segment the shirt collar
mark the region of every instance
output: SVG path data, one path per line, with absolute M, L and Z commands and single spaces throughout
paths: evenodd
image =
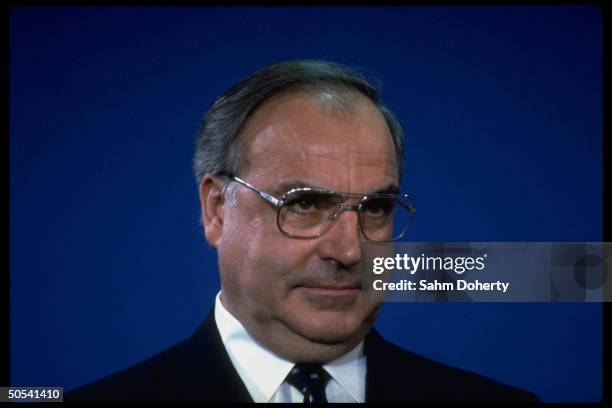
M 221 291 L 217 295 L 215 301 L 215 319 L 221 338 L 231 360 L 254 400 L 258 402 L 268 402 L 285 379 L 294 365 L 294 362 L 281 358 L 256 341 L 246 330 L 242 324 L 225 308 L 220 299 Z M 353 349 L 344 355 L 323 366 L 328 372 L 355 400 L 360 401 L 361 389 L 365 389 L 365 360 L 362 341 Z
M 330 375 L 358 402 L 365 402 L 362 396 L 365 395 L 365 368 L 364 343 L 362 340 L 356 347 L 344 355 L 323 366 Z
M 225 309 L 220 299 L 221 292 L 218 292 L 215 302 L 215 318 L 220 335 L 231 360 L 254 400 L 268 402 L 288 374 L 295 363 L 281 358 L 265 348 L 254 339 L 250 335 L 239 321 Z

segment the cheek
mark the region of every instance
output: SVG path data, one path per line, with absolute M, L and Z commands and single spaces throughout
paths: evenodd
M 265 238 L 261 240 L 254 240 L 245 251 L 246 262 L 242 264 L 244 272 L 248 270 L 248 285 L 262 297 L 278 299 L 287 296 L 291 287 L 298 283 L 311 256 L 312 252 L 301 247 L 291 240 L 283 237 L 279 237 L 275 239 Z
M 227 214 L 223 227 L 223 232 L 218 248 L 221 276 L 225 290 L 236 300 L 254 311 L 274 308 L 275 303 L 287 298 L 291 288 L 300 278 L 307 264 L 315 252 L 312 242 L 296 240 L 285 237 L 278 231 L 274 217 L 242 217 L 239 210 L 234 214 Z
M 292 239 L 287 237 L 280 232 L 276 223 L 276 213 L 269 208 L 259 208 L 255 211 L 245 207 L 233 209 L 227 215 L 223 228 L 221 240 L 226 242 L 236 257 L 240 258 L 245 270 L 269 271 L 269 274 L 275 276 L 282 275 L 283 271 L 294 269 L 305 263 L 314 252 L 313 246 L 314 242 Z

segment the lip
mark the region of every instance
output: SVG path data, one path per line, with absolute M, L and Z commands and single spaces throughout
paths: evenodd
M 315 295 L 330 297 L 342 297 L 353 296 L 360 291 L 360 287 L 352 286 L 349 285 L 345 286 L 312 286 L 302 287 L 303 289 L 312 294 Z

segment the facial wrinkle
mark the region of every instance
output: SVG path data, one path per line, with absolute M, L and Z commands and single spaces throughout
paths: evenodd
M 293 146 L 299 155 L 301 160 L 306 160 L 309 154 L 305 150 L 297 132 L 293 129 L 289 128 L 282 128 L 277 132 L 282 140 L 282 142 L 288 145 Z

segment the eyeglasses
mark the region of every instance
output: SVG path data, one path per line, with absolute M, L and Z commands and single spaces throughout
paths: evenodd
M 258 189 L 247 182 L 231 174 L 223 175 L 255 192 L 264 200 L 277 209 L 277 225 L 280 231 L 288 237 L 300 239 L 315 239 L 329 231 L 343 211 L 356 211 L 358 215 L 360 228 L 365 239 L 369 241 L 385 242 L 398 240 L 404 235 L 410 224 L 416 210 L 411 197 L 406 194 L 371 194 L 343 193 L 308 187 L 294 188 L 284 193 L 280 199 Z M 359 203 L 354 205 L 343 202 L 345 197 L 360 197 Z

